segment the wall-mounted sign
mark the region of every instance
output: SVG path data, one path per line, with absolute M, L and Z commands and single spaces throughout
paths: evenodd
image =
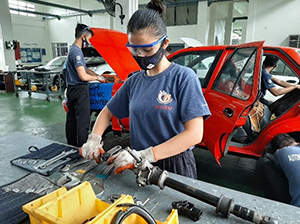
M 21 48 L 21 61 L 24 63 L 29 63 L 42 62 L 42 49 L 40 48 Z
M 42 61 L 41 56 L 41 49 L 39 48 L 32 48 L 32 62 L 40 62 Z

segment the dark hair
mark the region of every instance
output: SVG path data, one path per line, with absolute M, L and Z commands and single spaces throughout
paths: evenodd
M 271 142 L 271 146 L 274 151 L 274 152 L 278 149 L 280 149 L 284 147 L 289 146 L 293 143 L 296 142 L 294 138 L 287 134 L 279 134 L 277 135 L 273 138 Z
M 264 60 L 263 65 L 265 67 L 274 67 L 277 63 L 279 59 L 278 58 L 278 57 L 271 55 L 267 55 Z
M 136 33 L 144 29 L 150 29 L 153 33 L 154 36 L 161 37 L 165 36 L 167 33 L 167 31 L 163 16 L 163 15 L 166 11 L 166 7 L 165 6 L 161 0 L 150 0 L 152 1 L 147 4 L 146 8 L 137 10 L 131 17 L 128 23 L 127 28 L 127 33 Z
M 80 37 L 83 33 L 83 32 L 85 28 L 87 32 L 91 33 L 92 37 L 94 35 L 93 31 L 89 29 L 89 28 L 88 26 L 84 24 L 78 23 L 75 29 L 75 37 L 76 39 Z

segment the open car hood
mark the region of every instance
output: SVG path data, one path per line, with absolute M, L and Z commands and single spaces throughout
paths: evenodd
M 203 44 L 197 40 L 193 38 L 186 37 L 182 37 L 180 38 L 187 46 L 188 47 L 196 47 L 203 46 Z
M 123 81 L 126 79 L 129 74 L 135 71 L 140 70 L 139 66 L 129 51 L 126 46 L 128 39 L 127 34 L 118 31 L 100 28 L 91 28 L 94 33 L 94 35 L 90 40 L 91 43 L 98 52 L 116 73 Z

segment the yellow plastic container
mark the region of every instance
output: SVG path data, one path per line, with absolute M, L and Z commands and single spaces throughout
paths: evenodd
M 42 224 L 42 220 L 36 218 L 33 212 L 41 206 L 57 198 L 67 192 L 67 189 L 64 187 L 61 188 L 41 198 L 35 200 L 23 206 L 23 211 L 29 214 L 30 222 L 32 224 Z
M 64 188 L 61 188 L 41 198 L 27 204 L 23 206 L 23 210 L 30 215 L 31 224 L 65 224 L 70 223 L 74 224 L 78 223 L 99 224 L 110 224 L 118 211 L 126 209 L 122 207 L 117 207 L 118 204 L 129 203 L 135 203 L 130 195 L 122 195 L 115 203 L 111 204 L 104 202 L 97 198 L 89 182 L 85 182 L 68 191 Z M 132 214 L 122 223 L 127 224 L 147 224 L 139 215 Z M 175 224 L 179 223 L 178 220 L 177 210 L 173 210 L 165 222 L 161 222 L 157 221 L 158 224 Z

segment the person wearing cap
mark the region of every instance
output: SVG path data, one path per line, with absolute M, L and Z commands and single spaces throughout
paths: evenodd
M 88 137 L 88 133 L 90 125 L 90 99 L 89 92 L 88 81 L 92 81 L 97 80 L 100 82 L 105 82 L 105 79 L 86 67 L 86 65 L 82 51 L 82 48 L 87 47 L 89 43 L 90 38 L 94 35 L 93 32 L 87 25 L 78 23 L 75 29 L 75 40 L 73 44 L 69 50 L 69 52 L 66 64 L 66 78 L 65 76 L 67 91 L 67 105 L 68 109 L 66 121 L 66 132 L 67 144 L 79 147 L 83 145 L 86 141 Z

